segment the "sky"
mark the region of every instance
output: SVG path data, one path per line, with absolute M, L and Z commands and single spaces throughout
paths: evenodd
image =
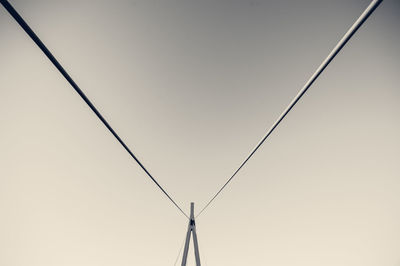
M 175 0 L 89 1 L 10 0 L 14 7 L 33 29 L 131 149 L 179 205 L 188 213 L 191 202 L 195 202 L 195 211 L 199 211 L 233 173 L 348 29 L 369 4 L 368 0 L 193 1 Z M 400 265 L 400 87 L 400 15 L 400 1 L 384 0 L 260 149 L 212 204 L 196 221 L 202 265 L 340 265 L 347 266 Z M 174 265 L 185 236 L 188 221 L 155 186 L 2 6 L 0 18 L 0 265 L 14 266 L 87 265 Z M 188 265 L 195 265 L 192 245 L 189 252 Z

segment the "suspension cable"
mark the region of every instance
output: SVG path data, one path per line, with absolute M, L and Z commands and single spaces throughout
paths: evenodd
M 0 0 L 1 3 L 4 7 L 9 13 L 37 45 L 47 57 L 64 77 L 95 114 L 116 139 L 143 170 L 147 175 L 156 185 L 167 197 L 178 209 L 181 213 L 189 219 L 188 215 L 184 212 L 165 190 L 156 180 L 138 159 L 124 142 L 114 130 L 106 120 L 96 108 L 67 72 L 52 54 L 40 39 L 33 31 L 24 20 L 7 0 Z
M 221 192 L 231 181 L 247 162 L 254 154 L 271 134 L 290 111 L 311 86 L 329 64 L 345 45 L 350 39 L 354 34 L 373 12 L 383 0 L 373 0 L 361 15 L 350 28 L 322 63 L 311 77 L 306 83 L 279 117 L 261 140 L 240 165 L 234 173 L 208 202 L 202 210 L 197 214 L 196 218 L 208 207 Z

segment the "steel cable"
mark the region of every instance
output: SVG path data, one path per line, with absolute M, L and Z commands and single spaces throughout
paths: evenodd
M 184 212 L 165 190 L 156 180 L 138 159 L 110 125 L 75 82 L 61 65 L 44 44 L 40 39 L 33 31 L 24 20 L 7 0 L 0 0 L 1 3 L 4 7 L 16 21 L 30 37 L 59 71 L 74 89 L 101 121 L 105 126 L 123 147 L 136 162 L 156 185 L 167 197 L 178 209 L 183 215 L 189 219 L 188 215 Z
M 354 34 L 373 12 L 379 5 L 383 0 L 373 0 L 365 10 L 345 34 L 342 38 L 310 78 L 279 117 L 261 140 L 240 165 L 234 173 L 208 202 L 203 208 L 197 215 L 196 218 L 210 205 L 221 192 L 231 181 L 247 162 L 254 154 L 271 134 L 280 123 L 291 110 L 295 105 L 311 86 L 329 64 L 345 45 Z

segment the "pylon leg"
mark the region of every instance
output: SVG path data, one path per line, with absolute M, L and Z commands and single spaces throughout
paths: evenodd
M 200 259 L 198 243 L 196 229 L 194 224 L 194 227 L 192 229 L 193 236 L 194 248 L 196 261 L 196 265 L 198 266 L 202 265 L 200 263 Z
M 191 234 L 191 226 L 189 221 L 188 231 L 187 232 L 185 244 L 183 255 L 181 266 L 186 266 L 188 252 L 189 250 L 189 246 Z

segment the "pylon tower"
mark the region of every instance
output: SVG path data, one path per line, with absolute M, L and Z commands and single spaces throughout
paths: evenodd
M 194 250 L 196 262 L 196 266 L 200 266 L 201 265 L 199 251 L 198 242 L 196 230 L 196 226 L 194 214 L 194 203 L 192 202 L 191 201 L 190 216 L 188 227 L 188 231 L 187 231 L 185 244 L 181 266 L 186 266 L 188 252 L 189 250 L 189 246 L 191 235 L 192 233 L 193 235 Z

